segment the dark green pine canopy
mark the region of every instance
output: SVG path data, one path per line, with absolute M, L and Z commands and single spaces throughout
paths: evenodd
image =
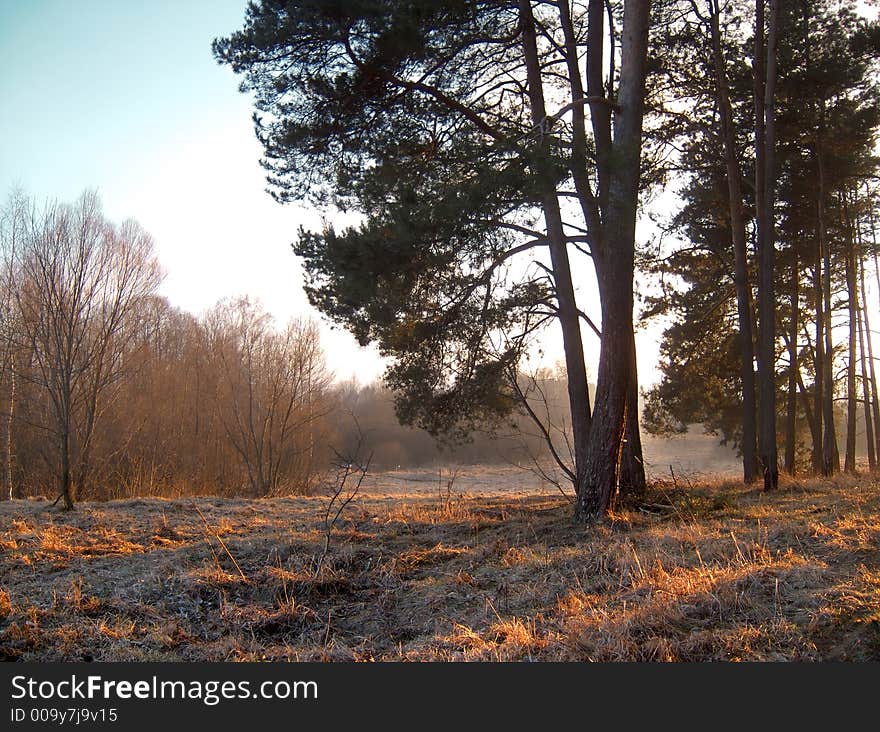
M 508 385 L 531 335 L 554 315 L 551 284 L 545 270 L 516 261 L 518 255 L 547 244 L 531 227 L 541 190 L 566 177 L 561 144 L 554 137 L 550 146 L 532 126 L 521 79 L 517 4 L 473 1 L 407 2 L 268 1 L 250 4 L 244 30 L 214 43 L 217 58 L 245 76 L 241 88 L 256 95 L 255 127 L 263 146 L 271 193 L 281 201 L 307 199 L 352 213 L 359 222 L 343 230 L 301 231 L 293 249 L 302 258 L 307 276 L 306 291 L 312 305 L 353 332 L 361 344 L 376 343 L 383 354 L 394 357 L 385 379 L 396 392 L 399 418 L 435 433 L 462 437 L 478 423 L 494 423 L 509 412 L 515 403 Z

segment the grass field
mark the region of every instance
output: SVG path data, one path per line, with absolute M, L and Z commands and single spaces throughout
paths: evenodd
M 880 660 L 880 486 L 867 478 L 790 482 L 771 496 L 729 482 L 656 482 L 644 504 L 617 512 L 611 521 L 589 527 L 574 524 L 570 500 L 556 491 L 520 484 L 522 473 L 500 469 L 464 472 L 449 486 L 435 473 L 373 476 L 336 522 L 325 553 L 327 498 L 133 500 L 79 505 L 71 514 L 51 510 L 45 500 L 0 503 L 0 658 L 26 660 L 640 660 Z

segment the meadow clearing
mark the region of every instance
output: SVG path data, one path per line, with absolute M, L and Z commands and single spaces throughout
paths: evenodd
M 642 503 L 618 508 L 608 520 L 588 527 L 574 523 L 570 498 L 514 468 L 462 468 L 451 482 L 438 471 L 397 471 L 369 476 L 335 523 L 327 519 L 328 495 L 251 500 L 210 498 L 138 499 L 79 504 L 73 512 L 59 512 L 43 500 L 0 502 L 0 658 L 8 660 L 211 660 L 446 661 L 459 660 L 674 661 L 719 660 L 875 660 L 880 657 L 880 486 L 867 476 L 786 481 L 776 494 L 766 494 L 730 479 L 688 476 L 655 480 Z

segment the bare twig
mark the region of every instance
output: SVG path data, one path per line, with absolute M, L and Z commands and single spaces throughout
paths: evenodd
M 332 534 L 337 522 L 345 509 L 359 493 L 362 484 L 369 470 L 373 456 L 372 451 L 364 462 L 359 461 L 362 449 L 364 436 L 357 419 L 352 415 L 357 429 L 358 439 L 356 446 L 352 455 L 348 457 L 341 455 L 337 450 L 332 449 L 337 458 L 334 464 L 337 470 L 332 492 L 325 511 L 323 523 L 324 530 L 322 551 L 315 564 L 314 579 L 318 579 L 330 548 Z M 354 485 L 350 482 L 354 476 Z
M 206 534 L 215 538 L 226 553 L 245 583 L 249 583 L 249 580 L 224 541 L 217 531 L 212 530 L 204 515 L 198 507 L 197 505 L 194 505 L 196 511 L 201 518 L 205 526 Z M 213 553 L 213 545 L 211 548 Z

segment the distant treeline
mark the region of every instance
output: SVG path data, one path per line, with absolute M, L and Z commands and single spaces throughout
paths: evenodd
M 533 465 L 535 460 L 546 461 L 549 456 L 546 439 L 532 419 L 520 410 L 513 411 L 510 417 L 489 429 L 473 432 L 465 442 L 452 442 L 432 436 L 425 430 L 400 424 L 394 410 L 394 396 L 388 389 L 376 384 L 363 386 L 347 383 L 337 387 L 334 394 L 337 407 L 330 432 L 332 442 L 345 456 L 355 453 L 360 439 L 360 453 L 363 458 L 372 455 L 372 464 L 380 469 L 423 466 L 439 463 Z M 568 429 L 566 382 L 563 375 L 544 370 L 534 379 L 523 375 L 523 381 L 533 385 L 530 400 L 543 418 L 560 450 L 569 458 L 566 442 Z

